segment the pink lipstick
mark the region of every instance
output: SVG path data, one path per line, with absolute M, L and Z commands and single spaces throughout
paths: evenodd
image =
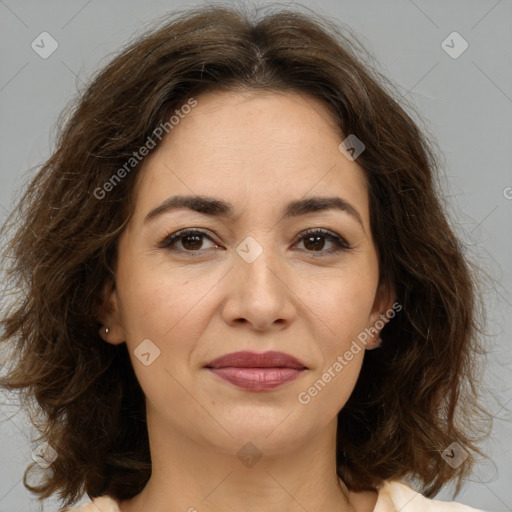
M 224 355 L 206 364 L 205 367 L 220 378 L 225 380 L 238 387 L 253 391 L 264 391 L 273 389 L 297 378 L 307 367 L 296 358 L 286 353 L 273 351 L 262 353 L 243 351 Z

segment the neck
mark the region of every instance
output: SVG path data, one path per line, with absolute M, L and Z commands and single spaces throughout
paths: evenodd
M 321 510 L 325 512 L 355 512 L 350 503 L 350 492 L 337 476 L 335 462 L 336 417 L 324 431 L 307 440 L 297 440 L 296 444 L 280 450 L 262 440 L 249 443 L 242 440 L 230 440 L 231 448 L 221 448 L 212 445 L 203 439 L 193 439 L 181 431 L 175 431 L 148 410 L 148 428 L 150 440 L 152 467 L 151 477 L 142 492 L 133 498 L 120 503 L 120 512 L 139 512 L 146 509 L 156 512 L 179 510 L 190 512 L 225 512 L 235 510 L 247 512 L 303 512 L 307 510 Z

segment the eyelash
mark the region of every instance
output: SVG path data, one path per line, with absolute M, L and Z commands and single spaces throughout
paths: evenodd
M 328 250 L 312 251 L 306 251 L 312 253 L 316 257 L 324 255 L 332 255 L 352 249 L 346 241 L 341 237 L 323 229 L 316 228 L 304 231 L 296 243 L 297 243 L 302 241 L 313 235 L 319 235 L 334 243 L 337 247 Z M 159 248 L 170 250 L 179 250 L 174 247 L 176 241 L 177 241 L 191 235 L 200 235 L 205 237 L 215 243 L 213 239 L 203 231 L 192 228 L 187 228 L 166 236 L 159 244 Z M 182 252 L 193 253 L 199 254 L 203 251 L 201 249 L 196 251 L 186 250 L 182 250 Z

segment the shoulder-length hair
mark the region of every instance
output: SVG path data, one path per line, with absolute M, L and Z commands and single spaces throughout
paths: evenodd
M 373 59 L 357 40 L 320 15 L 282 8 L 254 19 L 241 8 L 202 6 L 167 18 L 126 47 L 92 79 L 60 121 L 56 149 L 33 178 L 1 231 L 9 237 L 3 252 L 7 304 L 2 315 L 2 340 L 9 349 L 9 371 L 0 382 L 5 390 L 17 390 L 27 408 L 36 403 L 30 418 L 57 456 L 38 485 L 28 483 L 34 463 L 25 470 L 24 485 L 43 499 L 57 492 L 68 506 L 85 493 L 92 497 L 107 494 L 117 499 L 128 499 L 141 492 L 152 472 L 143 393 L 136 379 L 125 345 L 113 346 L 100 339 L 98 316 L 104 282 L 115 279 L 117 241 L 133 213 L 135 180 L 142 164 L 125 165 L 183 105 L 209 90 L 287 91 L 310 95 L 326 103 L 339 126 L 341 138 L 353 133 L 366 147 L 357 160 L 367 178 L 372 232 L 379 255 L 380 280 L 393 289 L 403 310 L 382 329 L 383 346 L 367 353 L 354 391 L 338 415 L 337 472 L 351 491 L 376 489 L 383 479 L 418 478 L 425 496 L 432 497 L 449 481 L 456 480 L 458 493 L 474 462 L 472 454 L 455 468 L 444 460 L 441 453 L 455 441 L 468 453 L 482 454 L 476 445 L 486 416 L 477 384 L 477 355 L 485 354 L 480 327 L 481 310 L 475 273 L 450 225 L 436 182 L 440 167 L 432 142 L 407 113 L 392 83 L 363 59 Z

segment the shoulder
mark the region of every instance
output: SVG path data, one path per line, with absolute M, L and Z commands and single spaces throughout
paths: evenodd
M 107 496 L 101 496 L 103 497 L 93 498 L 92 502 L 87 503 L 80 506 L 75 507 L 61 510 L 61 512 L 98 512 L 99 509 L 102 512 L 120 512 L 119 508 L 116 502 L 111 498 Z
M 411 487 L 404 483 L 399 481 L 385 481 L 378 491 L 378 497 L 373 512 L 482 512 L 486 512 L 480 509 L 476 509 L 460 503 L 442 501 L 428 498 L 415 491 Z M 63 512 L 97 512 L 99 508 L 103 512 L 120 512 L 118 505 L 113 499 L 107 496 L 103 496 L 98 498 L 93 499 L 91 503 L 87 503 L 83 505 L 62 511 Z
M 394 512 L 398 511 L 403 512 L 484 512 L 483 510 L 477 509 L 455 502 L 448 502 L 428 498 L 417 492 L 405 483 L 398 481 L 385 481 L 383 485 L 379 488 L 377 501 L 373 512 Z

